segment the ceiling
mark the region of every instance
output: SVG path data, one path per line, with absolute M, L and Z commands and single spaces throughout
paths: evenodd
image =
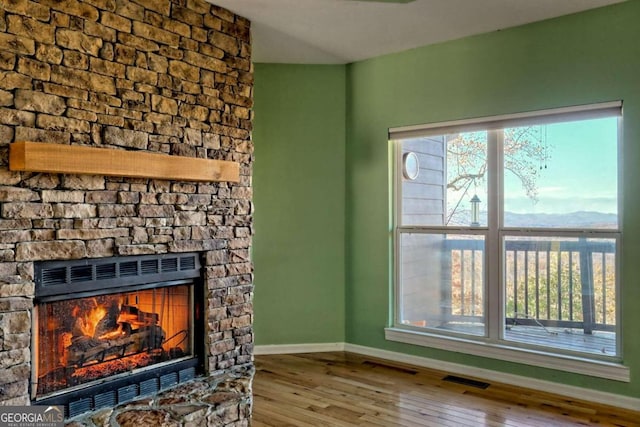
M 282 63 L 303 63 L 326 64 L 347 63 L 421 46 L 498 30 L 620 2 L 625 0 L 377 0 L 208 0 L 213 3 L 226 8 L 252 21 L 253 62 Z

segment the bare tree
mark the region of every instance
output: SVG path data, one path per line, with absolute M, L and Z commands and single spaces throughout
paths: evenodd
M 504 165 L 505 170 L 515 175 L 520 182 L 526 194 L 532 201 L 537 202 L 538 192 L 537 181 L 540 175 L 540 170 L 546 168 L 546 164 L 550 157 L 549 150 L 544 137 L 544 126 L 529 126 L 527 127 L 507 128 L 502 131 L 503 141 Z M 461 194 L 448 216 L 449 221 L 452 217 L 471 186 L 482 186 L 486 183 L 487 175 L 487 132 L 468 132 L 455 135 L 447 140 L 447 189 Z

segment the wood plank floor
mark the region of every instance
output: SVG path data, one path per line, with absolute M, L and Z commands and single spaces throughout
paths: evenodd
M 468 427 L 489 426 L 532 427 L 601 425 L 606 426 L 640 426 L 640 413 L 566 398 L 502 384 L 492 383 L 486 389 L 444 381 L 445 373 L 342 352 L 327 353 L 255 356 L 257 370 L 253 385 L 254 401 L 252 427 L 323 426 L 435 426 Z

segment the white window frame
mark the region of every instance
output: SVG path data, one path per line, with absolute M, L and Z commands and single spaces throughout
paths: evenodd
M 503 227 L 503 173 L 502 142 L 496 129 L 537 124 L 616 116 L 622 117 L 622 101 L 602 103 L 496 116 L 396 128 L 389 129 L 389 140 L 392 145 L 393 169 L 393 222 L 394 296 L 392 326 L 384 329 L 387 340 L 515 362 L 626 382 L 630 381 L 629 367 L 624 366 L 622 356 L 620 271 L 622 228 L 622 131 L 619 120 L 618 143 L 618 228 L 614 230 L 592 230 L 527 228 Z M 504 340 L 505 302 L 503 276 L 502 243 L 507 236 L 531 235 L 563 237 L 611 238 L 616 239 L 616 356 L 598 356 L 557 349 L 539 348 Z M 421 233 L 472 234 L 485 236 L 485 330 L 486 336 L 474 336 L 436 331 L 402 324 L 399 317 L 401 309 L 400 290 L 400 236 L 404 233 Z M 402 216 L 402 162 L 401 144 L 394 141 L 421 136 L 442 135 L 473 130 L 487 130 L 489 134 L 487 150 L 488 174 L 488 223 L 486 227 L 404 226 L 397 223 Z

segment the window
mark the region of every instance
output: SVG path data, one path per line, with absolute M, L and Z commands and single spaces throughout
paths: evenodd
M 390 138 L 396 147 L 394 238 L 395 242 L 395 309 L 394 324 L 388 337 L 399 331 L 421 336 L 464 342 L 468 349 L 475 343 L 487 347 L 595 361 L 616 362 L 621 361 L 618 263 L 620 258 L 619 122 L 621 118 L 621 102 L 593 105 L 405 128 L 390 130 Z

